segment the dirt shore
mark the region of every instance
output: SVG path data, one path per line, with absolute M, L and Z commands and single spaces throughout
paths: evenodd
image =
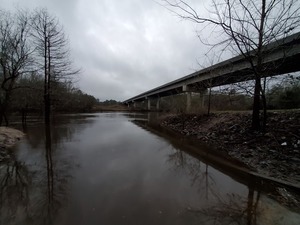
M 238 112 L 214 113 L 208 116 L 204 115 L 187 114 L 183 115 L 171 115 L 162 120 L 162 126 L 169 128 L 186 136 L 198 139 L 199 141 L 204 142 L 211 146 L 215 149 L 226 153 L 228 156 L 238 160 L 246 165 L 252 170 L 264 175 L 299 185 L 300 181 L 300 110 L 287 111 L 273 112 L 268 113 L 267 128 L 265 132 L 255 132 L 250 129 L 251 125 L 251 114 L 246 112 Z
M 4 161 L 9 160 L 11 156 L 10 148 L 18 142 L 24 135 L 24 133 L 18 130 L 12 128 L 4 127 L 0 127 L 0 163 Z

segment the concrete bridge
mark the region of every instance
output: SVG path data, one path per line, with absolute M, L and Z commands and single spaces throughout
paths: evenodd
M 254 79 L 253 71 L 249 62 L 245 58 L 244 56 L 240 55 L 209 67 L 198 71 L 163 85 L 140 94 L 124 101 L 124 104 L 135 107 L 137 103 L 147 101 L 147 109 L 151 110 L 151 101 L 156 101 L 156 108 L 159 109 L 160 98 L 162 97 L 184 93 L 186 93 L 187 99 L 187 111 L 189 110 L 191 103 L 191 92 L 197 92 L 203 95 L 207 88 L 240 82 Z M 299 71 L 300 71 L 300 32 L 294 34 L 267 45 L 263 48 L 264 56 L 263 65 L 267 68 L 272 68 L 272 73 L 265 74 L 265 76 L 272 76 Z

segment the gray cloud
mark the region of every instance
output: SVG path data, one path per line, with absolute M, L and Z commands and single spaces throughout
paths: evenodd
M 28 0 L 24 1 L 18 0 L 7 1 L 0 0 L 1 8 L 12 9 L 16 6 L 22 8 L 33 9 L 37 7 L 45 7 L 60 20 L 70 41 L 71 53 L 76 66 L 83 68 L 77 85 L 85 92 L 102 100 L 109 99 L 124 100 L 152 88 L 192 72 L 200 68 L 196 60 L 206 52 L 203 45 L 198 41 L 195 31 L 195 25 L 186 21 L 182 21 L 156 2 L 151 0 L 63 0 Z

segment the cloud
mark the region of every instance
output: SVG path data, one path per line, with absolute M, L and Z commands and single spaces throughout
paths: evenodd
M 58 17 L 70 41 L 71 51 L 75 66 L 82 69 L 78 86 L 85 92 L 102 100 L 109 99 L 124 100 L 145 91 L 195 71 L 199 66 L 196 61 L 204 52 L 204 47 L 197 39 L 195 32 L 196 28 L 194 24 L 179 19 L 155 1 L 149 0 L 74 0 L 54 0 L 50 1 L 42 0 L 27 0 L 26 4 L 22 1 L 10 1 L 0 0 L 1 5 L 11 9 L 15 6 L 31 9 L 38 7 L 46 7 L 50 13 Z

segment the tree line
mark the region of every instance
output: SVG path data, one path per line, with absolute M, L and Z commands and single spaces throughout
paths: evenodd
M 80 70 L 75 68 L 70 58 L 70 52 L 69 43 L 62 26 L 57 18 L 53 16 L 45 9 L 36 9 L 33 11 L 18 10 L 15 12 L 0 10 L 0 112 L 0 126 L 4 123 L 8 126 L 8 115 L 12 112 L 21 112 L 24 120 L 28 112 L 43 113 L 46 125 L 50 123 L 51 113 L 54 110 L 60 112 L 80 112 L 90 110 L 97 101 L 94 97 L 84 93 L 73 85 L 74 76 L 79 74 Z
M 240 88 L 240 85 L 235 85 L 225 86 L 211 89 L 211 91 L 207 90 L 205 94 L 193 93 L 191 100 L 191 107 L 190 112 L 195 113 L 205 113 L 210 114 L 210 111 L 236 111 L 251 110 L 253 105 L 253 87 L 249 84 L 252 90 L 245 90 Z M 300 109 L 300 75 L 290 75 L 286 78 L 274 81 L 276 83 L 269 85 L 266 91 L 266 108 L 269 110 L 294 109 Z M 167 112 L 171 111 L 175 113 L 184 113 L 186 110 L 186 96 L 183 94 L 181 95 L 170 96 L 161 98 L 160 105 L 160 109 Z M 260 107 L 261 111 L 264 107 L 261 103 Z M 245 88 L 245 84 L 241 85 Z M 143 106 L 146 107 L 146 102 Z

